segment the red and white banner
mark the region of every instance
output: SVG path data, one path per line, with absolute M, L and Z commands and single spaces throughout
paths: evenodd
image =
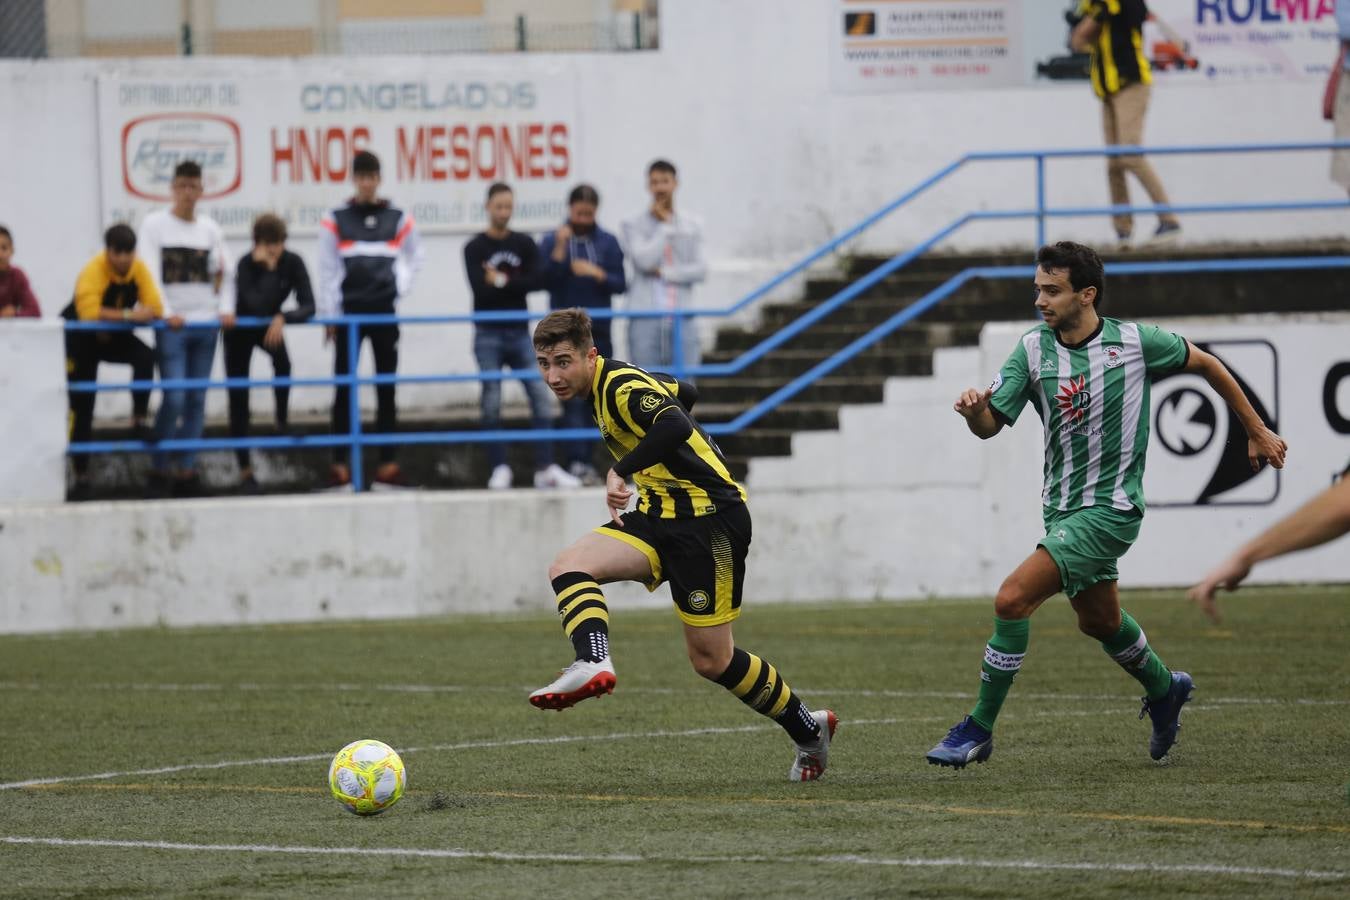
M 305 71 L 285 79 L 204 79 L 100 77 L 98 83 L 103 220 L 136 223 L 149 211 L 167 204 L 173 170 L 181 160 L 197 160 L 204 172 L 203 206 L 231 236 L 248 235 L 255 216 L 270 210 L 284 216 L 294 233 L 312 233 L 325 212 L 351 196 L 351 159 L 360 149 L 375 152 L 382 162 L 381 195 L 410 212 L 425 232 L 473 232 L 484 227 L 483 203 L 487 186 L 500 180 L 516 189 L 516 227 L 522 230 L 550 228 L 564 217 L 565 198 L 578 170 L 576 93 L 573 74 L 561 68 L 557 73 L 510 76 L 462 73 L 404 78 L 307 77 Z

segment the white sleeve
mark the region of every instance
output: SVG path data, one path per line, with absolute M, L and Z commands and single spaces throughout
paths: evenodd
M 338 247 L 338 241 L 335 222 L 330 216 L 324 219 L 319 230 L 318 251 L 318 283 L 316 293 L 317 316 L 321 318 L 334 318 L 341 314 L 341 287 L 345 274 L 345 268 Z
M 425 261 L 425 249 L 414 221 L 409 213 L 404 212 L 404 221 L 399 230 L 408 229 L 400 248 L 400 256 L 395 265 L 396 287 L 399 300 L 411 293 L 412 287 Z
M 213 220 L 214 238 L 209 267 L 213 275 L 218 271 L 221 275 L 221 285 L 218 294 L 218 313 L 232 315 L 236 312 L 236 295 L 233 282 L 233 269 L 229 264 L 230 258 L 228 248 L 223 236 L 223 230 Z
M 163 283 L 162 260 L 162 239 L 159 234 L 159 216 L 153 213 L 143 220 L 137 236 L 136 252 L 144 263 L 158 287 L 162 302 L 164 319 L 174 315 L 170 298 Z

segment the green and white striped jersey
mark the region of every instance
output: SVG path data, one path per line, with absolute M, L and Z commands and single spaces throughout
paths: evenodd
M 1060 344 L 1053 329 L 1042 324 L 1025 333 L 994 380 L 991 408 L 1006 424 L 1013 424 L 1028 401 L 1036 408 L 1044 427 L 1044 506 L 1066 512 L 1092 506 L 1144 510 L 1142 484 L 1150 427 L 1150 386 L 1152 379 L 1184 367 L 1190 354 L 1185 339 L 1154 326 L 1103 318 L 1096 333 L 1075 348 Z

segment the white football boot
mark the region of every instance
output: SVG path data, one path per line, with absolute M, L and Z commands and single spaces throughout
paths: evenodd
M 821 778 L 827 766 L 830 744 L 838 725 L 838 718 L 833 711 L 827 709 L 813 712 L 812 714 L 820 728 L 820 737 L 810 745 L 796 745 L 796 758 L 789 772 L 789 781 L 800 782 L 817 780 Z
M 612 693 L 616 684 L 616 675 L 611 659 L 607 657 L 599 662 L 577 660 L 567 667 L 552 683 L 531 693 L 528 701 L 537 708 L 559 710 L 566 709 L 587 698 Z

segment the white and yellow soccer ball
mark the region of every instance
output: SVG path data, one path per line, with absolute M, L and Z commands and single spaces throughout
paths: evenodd
M 332 794 L 349 812 L 364 816 L 379 814 L 394 805 L 404 794 L 406 787 L 406 771 L 403 761 L 391 747 L 377 740 L 361 739 L 346 745 L 335 755 L 330 766 L 329 783 Z

